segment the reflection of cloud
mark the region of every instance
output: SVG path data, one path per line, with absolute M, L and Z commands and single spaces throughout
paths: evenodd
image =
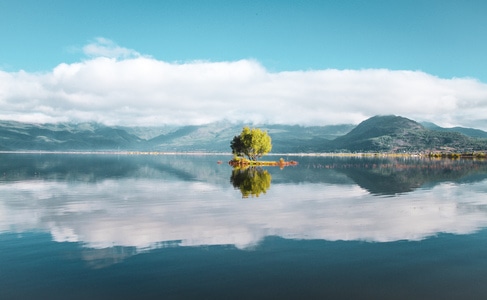
M 274 235 L 296 239 L 359 240 L 382 242 L 401 240 L 419 240 L 441 233 L 465 234 L 473 232 L 487 225 L 487 215 L 484 182 L 469 185 L 441 184 L 430 190 L 421 188 L 415 192 L 395 197 L 374 197 L 359 187 L 352 185 L 311 184 L 287 185 L 275 184 L 265 197 L 242 200 L 239 192 L 230 187 L 224 189 L 200 182 L 158 182 L 148 179 L 132 180 L 106 180 L 96 184 L 48 182 L 13 183 L 0 185 L 0 231 L 14 231 L 19 232 L 37 229 L 49 231 L 55 241 L 82 242 L 87 248 L 134 247 L 141 250 L 174 245 L 186 246 L 230 244 L 240 248 L 245 248 L 256 244 L 266 236 Z

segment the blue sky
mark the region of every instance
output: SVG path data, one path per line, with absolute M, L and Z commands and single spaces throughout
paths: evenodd
M 467 106 L 486 105 L 485 84 L 487 80 L 487 32 L 487 1 L 415 0 L 397 1 L 196 1 L 62 1 L 0 0 L 0 70 L 6 76 L 19 78 L 21 69 L 26 75 L 54 74 L 54 69 L 63 64 L 71 65 L 94 62 L 103 56 L 107 56 L 106 52 L 87 51 L 87 46 L 109 47 L 127 50 L 128 56 L 109 57 L 119 62 L 149 57 L 154 62 L 165 62 L 173 65 L 195 67 L 194 62 L 219 63 L 234 63 L 242 60 L 257 68 L 263 68 L 269 76 L 291 72 L 294 76 L 303 72 L 334 70 L 363 72 L 367 70 L 387 70 L 391 72 L 412 71 L 421 76 L 425 74 L 439 80 L 469 79 L 481 87 L 475 96 L 454 93 L 437 95 L 437 100 L 456 98 L 451 111 L 462 108 L 460 104 L 467 102 Z M 428 111 L 422 114 L 394 108 L 390 111 L 360 110 L 351 107 L 353 112 L 343 122 L 357 122 L 376 113 L 391 113 L 426 119 L 431 118 L 445 125 L 466 125 L 470 122 L 487 128 L 486 118 L 476 117 L 474 123 L 469 115 L 455 116 L 448 111 Z M 30 120 L 26 113 L 6 104 L 32 95 L 4 95 L 4 112 L 0 118 Z M 61 120 L 55 115 L 38 109 L 44 106 L 38 99 L 36 120 Z M 199 123 L 219 119 L 215 117 L 181 117 L 177 118 L 185 123 Z M 279 119 L 240 116 L 240 120 L 279 122 Z M 312 116 L 313 121 L 306 122 L 306 118 L 291 120 L 292 124 L 321 123 L 318 116 Z M 71 119 L 80 120 L 91 119 L 85 109 Z M 109 123 L 124 123 L 115 118 L 105 120 L 93 114 L 94 120 Z M 40 77 L 20 80 L 44 86 Z M 176 120 L 153 120 L 146 123 L 168 123 Z M 62 104 L 66 106 L 76 101 L 67 97 Z M 337 117 L 326 116 L 331 123 L 339 122 Z M 152 109 L 162 112 L 162 105 Z M 247 116 L 259 114 L 248 110 Z M 307 112 L 306 107 L 301 107 L 303 114 Z M 366 80 L 370 76 L 365 72 L 363 76 Z M 154 103 L 154 99 L 140 102 Z M 149 104 L 143 111 L 151 111 Z M 292 100 L 300 102 L 298 96 Z M 179 106 L 178 111 L 187 109 Z M 454 89 L 448 85 L 445 90 Z
M 277 71 L 336 68 L 341 69 L 384 68 L 392 69 L 419 70 L 442 77 L 474 77 L 487 82 L 487 38 L 486 1 L 416 0 L 399 1 L 169 1 L 1 1 L 0 8 L 1 41 L 0 63 L 4 70 L 46 71 L 60 63 L 77 61 L 82 53 L 74 50 L 97 37 L 104 37 L 124 46 L 165 61 L 183 61 L 199 59 L 215 61 L 236 60 L 250 58 L 256 59 L 269 69 Z

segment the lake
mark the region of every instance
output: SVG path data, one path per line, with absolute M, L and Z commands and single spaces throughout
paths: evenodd
M 227 163 L 232 157 L 227 155 L 182 155 L 0 154 L 0 299 L 485 299 L 487 295 L 487 161 L 472 160 L 367 157 L 282 156 L 287 160 L 297 160 L 299 165 L 281 169 L 274 167 L 233 170 Z

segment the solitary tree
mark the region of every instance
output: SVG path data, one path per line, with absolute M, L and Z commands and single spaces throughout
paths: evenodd
M 239 136 L 235 136 L 231 143 L 231 147 L 233 155 L 241 156 L 246 155 L 249 159 L 254 161 L 271 151 L 272 147 L 271 139 L 267 132 L 261 130 L 257 128 L 250 129 L 249 127 L 244 127 L 240 135 Z

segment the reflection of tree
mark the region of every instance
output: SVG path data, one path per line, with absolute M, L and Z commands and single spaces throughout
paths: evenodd
M 271 182 L 272 177 L 268 171 L 261 168 L 250 167 L 243 169 L 237 168 L 233 169 L 230 181 L 235 188 L 240 190 L 243 198 L 247 198 L 250 196 L 254 196 L 259 197 L 260 193 L 264 193 L 270 188 Z

